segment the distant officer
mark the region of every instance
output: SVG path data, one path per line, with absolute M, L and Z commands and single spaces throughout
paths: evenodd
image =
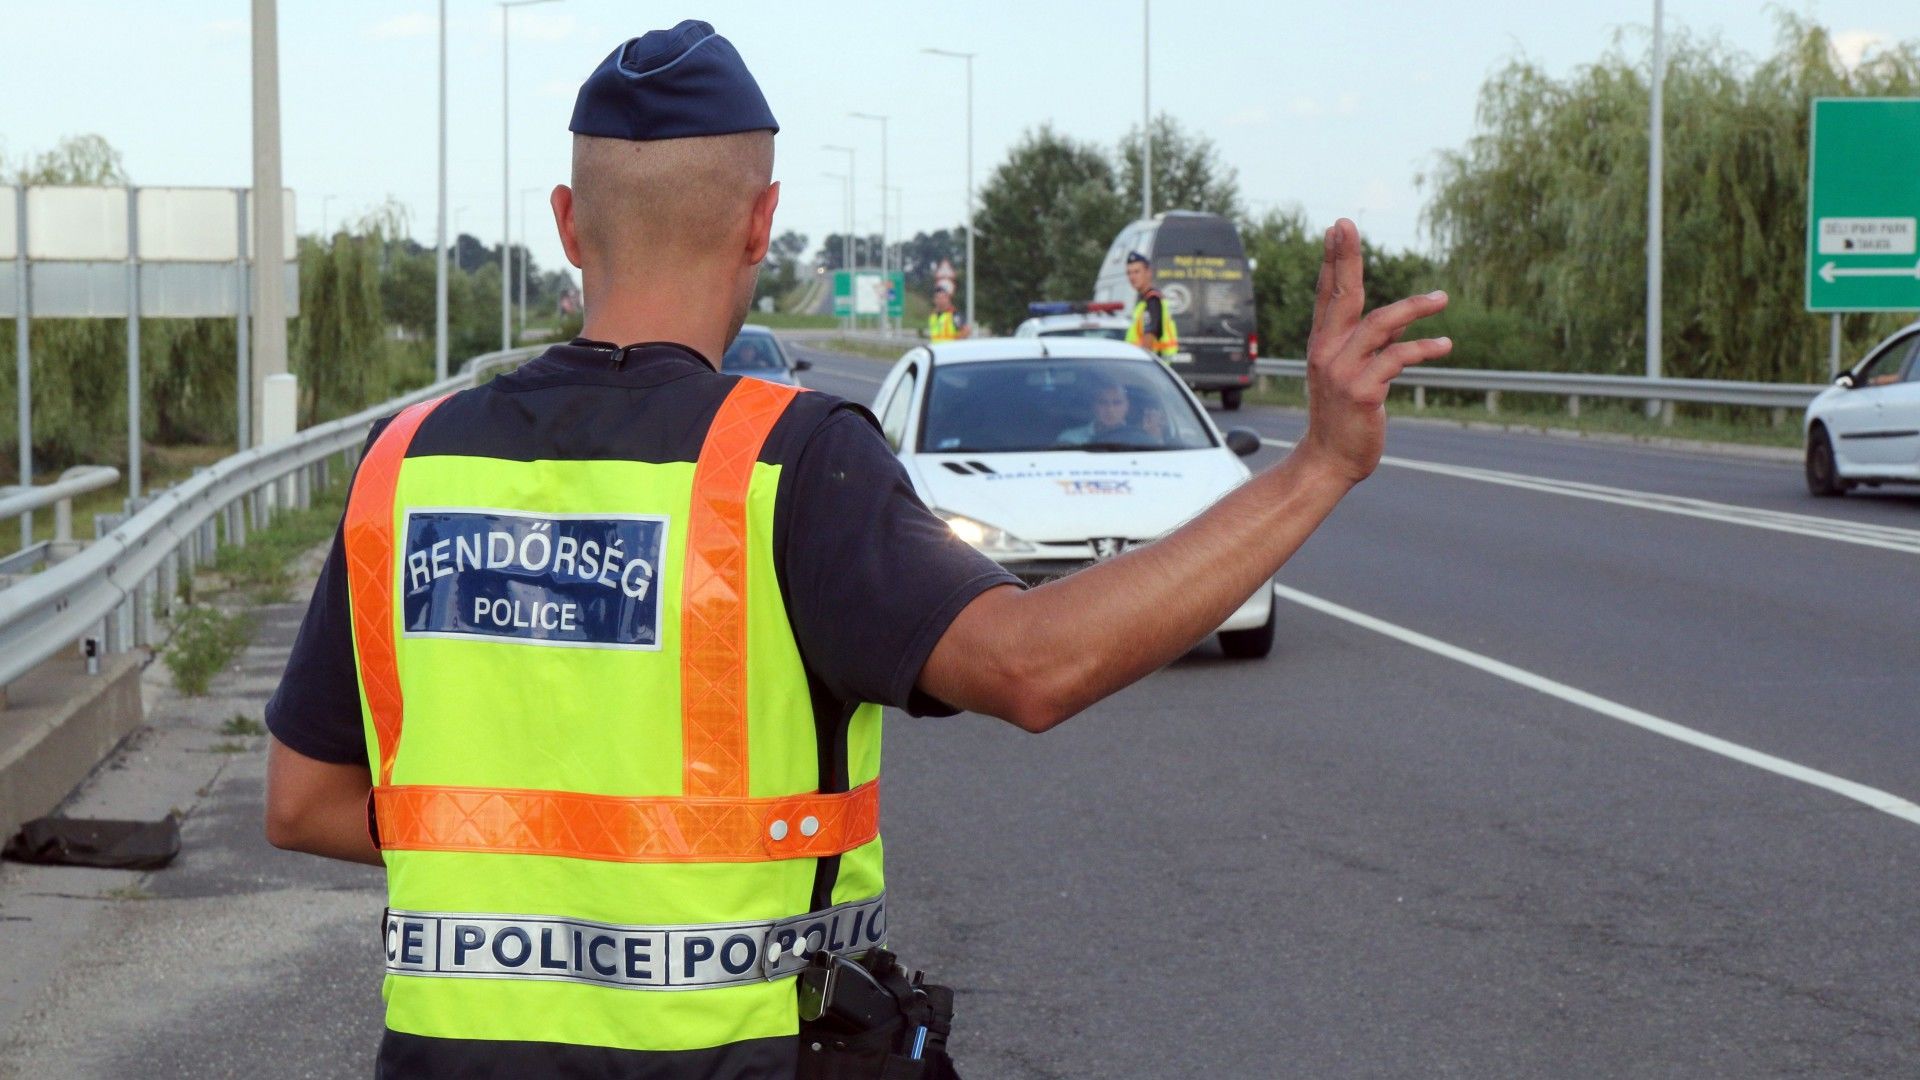
M 1130 285 L 1136 289 L 1137 296 L 1126 338 L 1127 343 L 1138 345 L 1164 362 L 1170 362 L 1179 350 L 1177 330 L 1171 313 L 1166 311 L 1161 292 L 1153 286 L 1153 271 L 1150 261 L 1138 251 L 1130 251 L 1126 259 L 1126 271 Z
M 487 384 L 406 409 L 375 429 L 352 484 L 346 513 L 267 717 L 272 732 L 265 827 L 274 845 L 387 867 L 385 1027 L 377 1072 L 386 1077 L 951 1077 L 936 1037 L 945 1030 L 907 980 L 840 979 L 823 1020 L 803 1029 L 794 974 L 879 963 L 887 926 L 878 817 L 881 705 L 937 716 L 968 708 L 1041 732 L 1184 653 L 1267 581 L 1380 456 L 1387 384 L 1403 365 L 1446 353 L 1445 341 L 1392 342 L 1410 321 L 1445 306 L 1437 293 L 1362 316 L 1358 237 L 1346 221 L 1330 233 L 1309 358 L 1310 426 L 1288 458 L 1160 542 L 1031 592 L 959 540 L 920 503 L 868 412 L 832 397 L 714 371 L 751 302 L 780 190 L 771 180 L 775 120 L 736 50 L 705 23 L 688 22 L 620 45 L 582 86 L 573 115 L 572 185 L 553 190 L 555 222 L 586 296 L 584 335 Z M 902 1005 L 867 1035 L 820 1034 L 862 990 Z
M 951 291 L 943 286 L 935 289 L 933 298 L 934 310 L 928 320 L 928 337 L 930 342 L 937 343 L 967 338 L 971 337 L 971 328 L 955 310 Z

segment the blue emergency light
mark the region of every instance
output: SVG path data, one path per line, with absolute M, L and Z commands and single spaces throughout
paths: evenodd
M 1085 314 L 1110 313 L 1120 311 L 1124 305 L 1118 302 L 1054 301 L 1030 302 L 1028 306 L 1029 314 L 1035 316 L 1070 314 Z

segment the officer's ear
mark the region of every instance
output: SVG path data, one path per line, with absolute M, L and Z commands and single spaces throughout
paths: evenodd
M 550 202 L 563 249 L 570 263 L 577 268 L 582 268 L 582 258 L 573 215 L 573 193 L 567 185 L 555 185 L 550 197 Z
M 780 184 L 776 181 L 767 186 L 755 199 L 751 210 L 745 255 L 748 265 L 757 265 L 766 257 L 769 248 L 773 217 L 779 200 Z

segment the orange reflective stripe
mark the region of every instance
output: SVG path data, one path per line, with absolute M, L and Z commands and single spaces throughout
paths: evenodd
M 747 718 L 747 499 L 753 468 L 767 436 L 799 388 L 741 377 L 721 405 L 707 433 L 696 467 L 689 520 L 682 596 L 681 675 L 683 742 L 683 794 L 692 797 L 745 797 L 748 791 Z
M 343 529 L 353 627 L 362 689 L 378 743 L 378 784 L 389 784 L 401 733 L 403 708 L 393 636 L 394 551 L 393 508 L 398 474 L 407 449 L 420 423 L 446 398 L 442 397 L 408 407 L 395 416 L 364 456 L 350 492 Z
M 876 780 L 847 792 L 752 799 L 611 796 L 552 791 L 411 785 L 377 787 L 373 795 L 382 850 L 479 852 L 555 856 L 607 861 L 650 863 L 705 862 L 756 862 L 842 854 L 874 839 L 878 833 L 878 785 Z

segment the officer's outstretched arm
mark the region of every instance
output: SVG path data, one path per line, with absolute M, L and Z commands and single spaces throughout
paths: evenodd
M 1408 365 L 1448 354 L 1449 339 L 1398 340 L 1412 322 L 1443 310 L 1448 300 L 1442 292 L 1407 298 L 1364 315 L 1363 269 L 1357 228 L 1345 218 L 1327 232 L 1308 354 L 1309 430 L 1285 461 L 1255 476 L 1180 529 L 1151 545 L 1030 591 L 1005 586 L 985 591 L 962 611 L 933 650 L 920 675 L 919 688 L 957 707 L 1001 717 L 1031 732 L 1045 730 L 1184 654 L 1213 631 L 1293 555 L 1347 492 L 1376 468 L 1384 445 L 1386 395 L 1390 382 Z
M 265 830 L 268 839 L 275 847 L 333 858 L 378 865 L 384 863 L 369 834 L 367 804 L 371 786 L 371 774 L 365 765 L 343 765 L 315 760 L 292 749 L 274 737 L 269 744 Z

